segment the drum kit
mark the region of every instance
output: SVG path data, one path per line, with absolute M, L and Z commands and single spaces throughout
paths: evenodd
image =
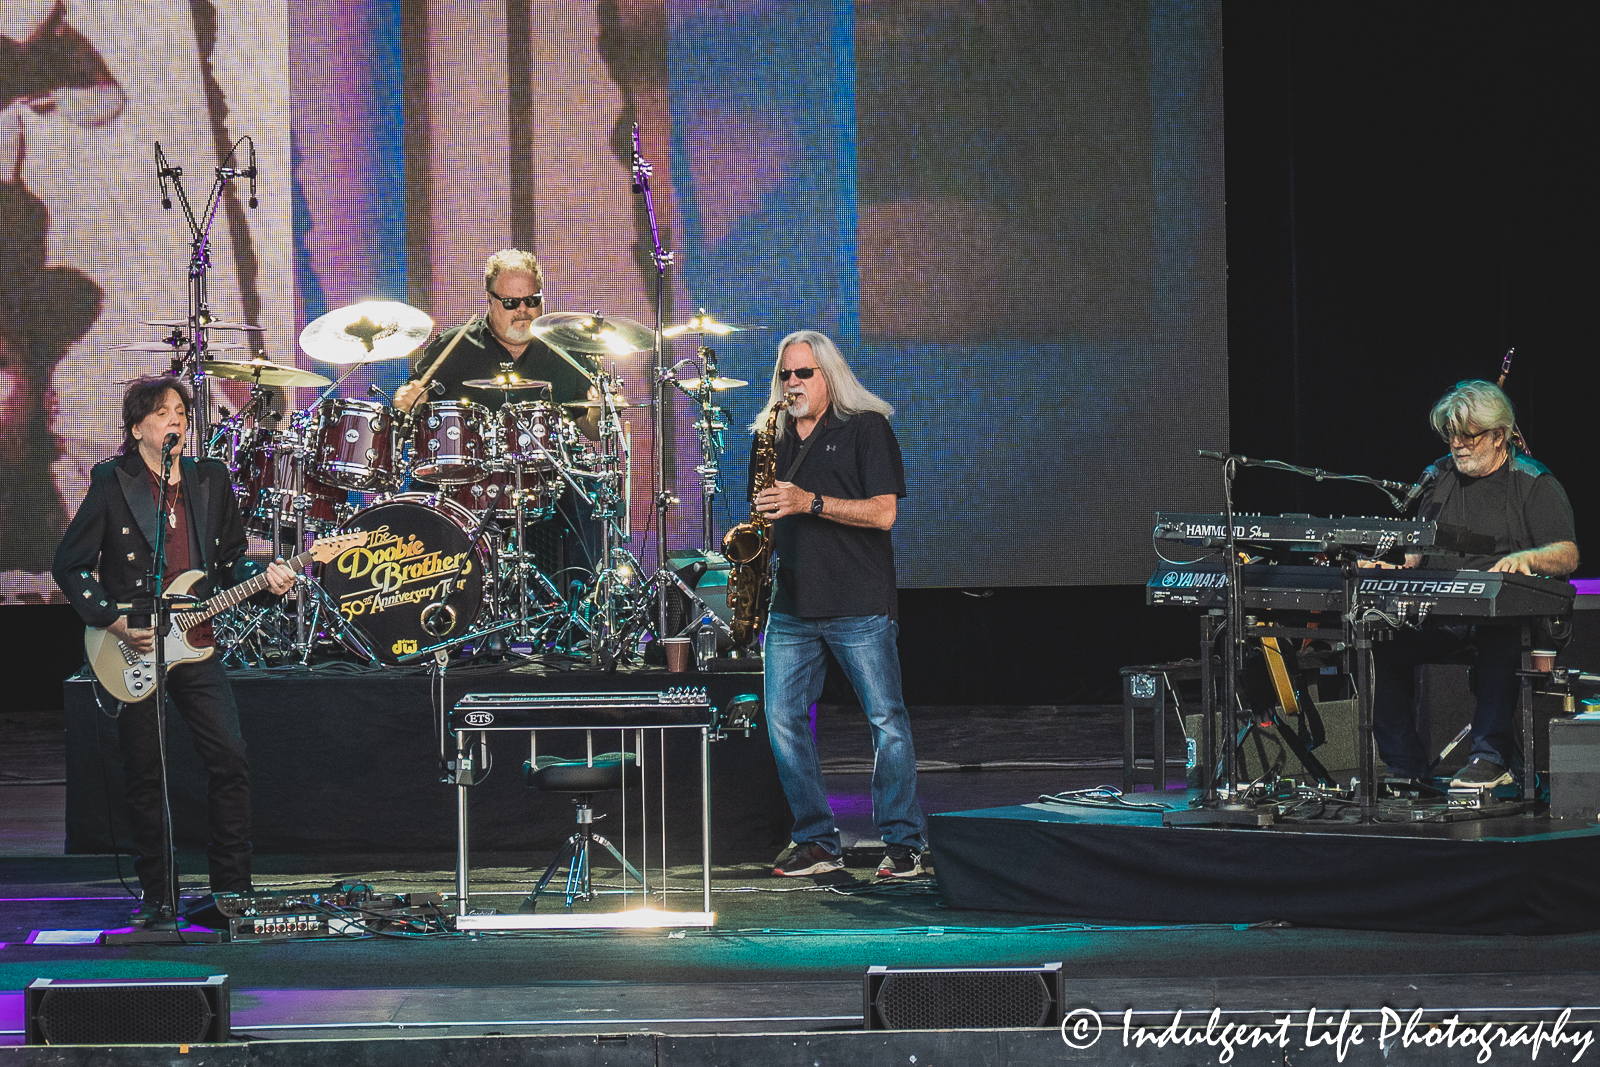
M 292 596 L 272 607 L 238 606 L 215 619 L 219 642 L 236 667 L 309 662 L 314 655 L 342 650 L 370 663 L 407 664 L 431 660 L 441 671 L 452 651 L 506 653 L 520 645 L 609 668 L 637 656 L 644 633 L 667 637 L 669 586 L 695 597 L 666 565 L 665 537 L 657 536 L 655 568 L 642 568 L 631 547 L 632 458 L 621 379 L 605 363 L 614 357 L 653 352 L 651 380 L 653 520 L 659 534 L 675 499 L 666 487 L 665 415 L 670 390 L 693 403 L 700 446 L 705 550 L 709 551 L 725 425 L 717 394 L 748 383 L 720 376 L 706 340 L 750 328 L 724 324 L 702 311 L 685 323 L 667 327 L 662 320 L 663 274 L 673 255 L 662 250 L 636 125 L 633 173 L 650 218 L 657 277 L 655 327 L 598 313 L 549 312 L 532 323 L 534 335 L 593 382 L 589 400 L 556 404 L 549 398 L 550 382 L 521 379 L 508 363 L 493 377 L 465 381 L 464 386 L 501 394 L 498 410 L 465 400 L 427 399 L 407 411 L 396 408 L 375 384 L 363 398 L 335 395 L 360 366 L 413 356 L 434 332 L 431 316 L 400 301 L 367 301 L 328 312 L 304 327 L 298 344 L 313 361 L 346 369 L 337 379 L 249 354 L 253 345 L 212 339 L 219 333 L 253 334 L 261 326 L 214 317 L 208 300 L 209 235 L 228 184 L 248 177 L 254 208 L 256 171 L 253 141 L 246 169 L 225 158 L 202 211 L 193 211 L 179 169 L 155 146 L 164 209 L 177 197 L 190 231 L 189 315 L 144 322 L 171 331 L 161 340 L 115 346 L 128 352 L 165 352 L 195 386 L 195 450 L 229 465 L 246 529 L 270 542 L 273 557 L 288 557 L 318 536 L 359 529 L 370 535 L 324 567 L 322 576 L 302 575 Z M 586 540 L 587 566 L 541 569 L 535 542 L 554 525 Z M 250 384 L 246 404 L 213 424 L 210 377 Z M 275 389 L 323 388 L 308 408 L 275 414 Z M 662 341 L 684 335 L 701 338 L 696 357 L 665 365 Z M 696 600 L 691 626 L 714 626 L 727 639 L 727 621 Z
M 550 382 L 519 377 L 509 364 L 493 377 L 464 381 L 469 388 L 499 392 L 504 402 L 497 410 L 467 400 L 430 399 L 402 412 L 374 385 L 366 398 L 335 395 L 340 385 L 360 366 L 413 356 L 433 332 L 427 313 L 399 302 L 373 301 L 338 309 L 308 324 L 298 342 L 310 358 L 344 371 L 336 379 L 262 358 L 203 360 L 203 375 L 250 384 L 248 401 L 210 426 L 203 451 L 229 465 L 246 530 L 268 542 L 274 557 L 288 556 L 313 538 L 357 529 L 369 532 L 368 544 L 344 554 L 275 607 L 242 605 L 218 619 L 219 637 L 232 665 L 260 667 L 344 652 L 371 663 L 404 664 L 422 661 L 441 649 L 510 650 L 522 644 L 537 652 L 617 664 L 636 654 L 639 635 L 652 629 L 649 576 L 630 549 L 631 454 L 621 381 L 601 367 L 601 358 L 639 351 L 653 342 L 653 332 L 630 319 L 557 312 L 534 321 L 533 330 L 547 345 L 582 362 L 595 386 L 590 399 L 560 405 L 549 399 Z M 715 395 L 747 383 L 716 374 L 715 352 L 702 346 L 696 359 L 681 361 L 665 379 L 698 405 L 707 544 L 725 422 Z M 533 544 L 542 531 L 570 528 L 577 513 L 600 531 L 589 567 L 570 568 L 578 578 L 542 570 Z M 276 389 L 322 388 L 321 394 L 303 409 L 275 416 Z M 171 320 L 146 320 L 176 330 L 166 342 L 119 346 L 128 351 L 178 350 L 182 337 Z M 674 329 L 675 333 L 733 331 L 703 314 Z M 583 417 L 598 410 L 597 440 L 578 427 Z M 209 343 L 206 355 L 231 355 L 244 345 Z M 245 323 L 210 322 L 206 330 L 254 330 Z M 563 500 L 574 503 L 571 514 L 557 516 Z

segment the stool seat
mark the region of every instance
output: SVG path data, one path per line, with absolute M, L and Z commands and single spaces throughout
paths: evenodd
M 550 792 L 593 793 L 639 786 L 640 771 L 633 753 L 605 753 L 594 758 L 592 765 L 586 760 L 571 760 L 550 756 L 542 756 L 533 761 L 523 761 L 524 782 L 528 788 Z

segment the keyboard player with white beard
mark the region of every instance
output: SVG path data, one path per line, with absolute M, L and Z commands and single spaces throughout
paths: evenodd
M 1497 386 L 1485 381 L 1464 381 L 1440 399 L 1431 412 L 1431 424 L 1450 447 L 1450 453 L 1427 469 L 1419 516 L 1494 538 L 1494 554 L 1473 557 L 1435 551 L 1407 553 L 1406 566 L 1566 577 L 1577 568 L 1579 557 L 1572 509 L 1563 488 L 1544 466 L 1519 450 L 1512 441 L 1515 420 L 1511 402 Z M 1471 663 L 1475 671 L 1476 707 L 1472 723 L 1470 761 L 1452 780 L 1451 786 L 1487 790 L 1512 781 L 1513 734 L 1521 661 L 1521 630 L 1515 621 L 1487 621 L 1467 625 L 1433 623 L 1396 632 L 1394 640 L 1374 646 L 1374 740 L 1391 779 L 1414 780 L 1424 777 L 1431 759 L 1417 730 L 1413 713 L 1416 666 L 1423 663 Z

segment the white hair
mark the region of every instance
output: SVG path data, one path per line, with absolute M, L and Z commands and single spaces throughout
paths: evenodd
M 792 345 L 802 343 L 809 345 L 826 382 L 831 409 L 843 420 L 865 411 L 875 411 L 887 418 L 893 415 L 893 407 L 861 384 L 832 340 L 820 332 L 813 330 L 800 330 L 789 334 L 780 341 L 771 380 L 768 401 L 749 428 L 753 432 L 763 431 L 775 405 L 784 397 L 784 386 L 779 376 L 784 352 Z M 788 412 L 779 411 L 776 426 L 777 436 L 782 437 L 788 418 Z

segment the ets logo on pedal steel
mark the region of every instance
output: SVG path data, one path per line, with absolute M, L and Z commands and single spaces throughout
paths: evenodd
M 481 710 L 467 711 L 462 717 L 462 721 L 468 726 L 475 727 L 486 727 L 494 723 L 494 716 L 492 712 Z

